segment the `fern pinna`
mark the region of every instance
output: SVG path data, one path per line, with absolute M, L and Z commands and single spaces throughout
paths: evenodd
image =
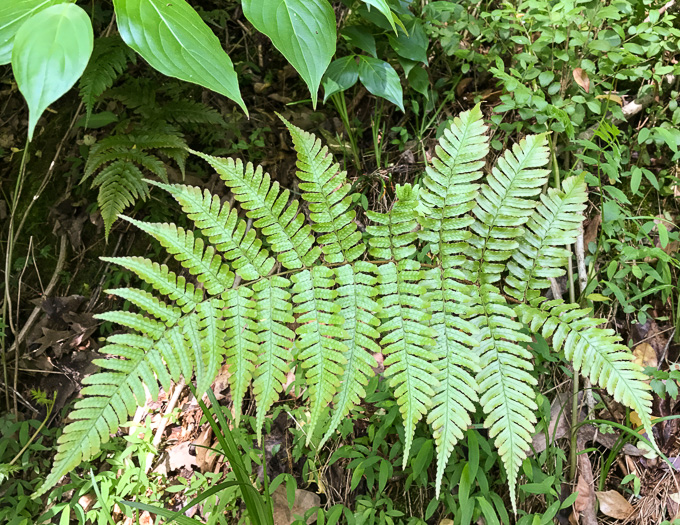
M 416 424 L 424 419 L 431 425 L 437 446 L 437 494 L 452 450 L 466 430 L 479 403 L 506 471 L 514 505 L 518 470 L 529 449 L 536 418 L 533 364 L 524 327 L 551 339 L 580 372 L 637 413 L 651 436 L 651 399 L 644 375 L 614 332 L 597 327 L 604 321 L 590 318 L 588 310 L 541 296 L 549 277 L 562 276 L 569 253 L 564 247 L 574 242 L 585 206 L 586 188 L 583 178 L 568 178 L 561 189 L 541 191 L 548 178 L 546 136 L 528 136 L 503 154 L 482 183 L 488 138 L 478 106 L 455 119 L 443 135 L 421 186 L 397 186 L 397 199 L 389 213 L 367 212 L 371 223 L 362 236 L 355 222 L 347 177 L 315 137 L 287 123 L 298 155 L 299 190 L 310 214 L 260 168 L 195 152 L 216 170 L 249 220 L 206 190 L 179 184 L 152 183 L 171 193 L 201 235 L 171 224 L 152 224 L 126 219 L 157 239 L 191 276 L 177 275 L 166 266 L 138 256 L 107 259 L 131 271 L 157 291 L 157 296 L 134 287 L 108 291 L 134 304 L 142 313 L 111 312 L 98 316 L 128 328 L 128 332 L 111 336 L 103 352 L 113 357 L 98 362 L 104 371 L 90 377 L 60 439 L 54 467 L 40 493 L 44 492 L 83 460 L 89 459 L 145 398 L 144 384 L 156 396 L 159 382 L 166 390 L 173 379 L 195 376 L 199 392 L 208 388 L 224 359 L 230 365 L 235 418 L 239 422 L 242 399 L 252 385 L 259 433 L 269 409 L 280 396 L 288 372 L 295 365 L 306 381 L 311 431 L 326 424 L 322 444 L 333 435 L 340 422 L 359 404 L 376 367 L 374 353 L 382 352 L 387 377 L 403 417 L 406 441 L 403 463 L 407 463 Z M 420 264 L 413 255 L 425 246 L 432 263 Z

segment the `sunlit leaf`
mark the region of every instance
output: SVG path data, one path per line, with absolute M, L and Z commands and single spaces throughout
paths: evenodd
M 330 63 L 336 48 L 336 24 L 334 12 L 327 0 L 242 0 L 244 14 L 257 30 L 269 37 L 274 45 L 300 74 L 310 90 L 314 107 L 316 106 L 319 86 L 323 75 Z
M 83 9 L 73 4 L 59 4 L 47 8 L 34 15 L 22 25 L 16 34 L 12 56 L 12 67 L 18 87 L 28 103 L 29 109 L 28 137 L 31 141 L 38 120 L 47 107 L 62 96 L 74 85 L 85 69 L 93 48 L 93 30 L 88 16 Z
M 184 0 L 114 0 L 114 4 L 119 32 L 123 40 L 138 53 L 154 68 L 165 75 L 200 85 L 225 96 L 237 103 L 247 113 L 246 108 L 240 93 L 237 76 L 231 60 L 222 47 L 219 40 L 190 5 Z
M 32 16 L 42 10 L 54 5 L 66 3 L 70 3 L 74 0 L 6 0 L 0 4 L 0 65 L 10 64 L 13 45 L 15 36 L 20 27 Z

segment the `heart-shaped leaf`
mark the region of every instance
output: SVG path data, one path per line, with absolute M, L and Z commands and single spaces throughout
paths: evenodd
M 318 89 L 323 75 L 330 63 L 336 48 L 336 24 L 334 12 L 327 0 L 242 0 L 244 14 L 257 30 L 265 34 L 298 72 L 306 83 L 311 93 L 313 106 L 316 107 Z
M 324 94 L 324 103 L 332 94 L 346 90 L 353 86 L 359 78 L 359 70 L 355 56 L 351 55 L 336 60 L 331 63 L 327 70 L 323 80 Z
M 73 4 L 59 4 L 47 8 L 32 16 L 18 30 L 15 37 L 11 60 L 15 78 L 19 89 L 24 96 L 29 106 L 29 118 L 28 137 L 31 141 L 38 120 L 46 108 L 69 90 L 83 73 L 93 49 L 93 29 L 87 13 L 81 8 Z
M 241 96 L 236 73 L 231 60 L 222 47 L 219 40 L 191 6 L 184 0 L 114 0 L 114 4 L 119 32 L 123 40 L 146 60 L 152 67 L 165 75 L 200 85 L 225 96 L 237 103 L 247 114 L 247 110 Z
M 368 91 L 376 96 L 384 98 L 398 106 L 404 112 L 403 99 L 403 93 L 398 75 L 391 65 L 384 61 L 363 55 L 359 57 L 359 78 Z
M 53 5 L 72 2 L 74 0 L 6 0 L 0 4 L 0 65 L 8 64 L 11 60 L 12 50 L 16 33 L 21 26 L 33 15 Z

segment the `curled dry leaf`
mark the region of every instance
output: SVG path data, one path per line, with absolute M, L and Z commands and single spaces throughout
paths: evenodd
M 573 77 L 576 83 L 588 94 L 590 86 L 590 81 L 588 76 L 586 72 L 581 68 L 575 68 L 573 71 Z
M 595 492 L 600 505 L 600 511 L 607 516 L 616 519 L 626 519 L 634 510 L 632 506 L 621 494 L 614 490 L 603 492 Z

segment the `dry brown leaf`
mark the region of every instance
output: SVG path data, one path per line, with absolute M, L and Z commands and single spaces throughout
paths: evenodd
M 642 343 L 638 345 L 633 349 L 634 362 L 642 367 L 657 367 L 658 363 L 656 352 L 652 346 L 648 343 Z
M 576 489 L 579 494 L 572 507 L 580 525 L 597 525 L 597 520 L 595 510 L 595 496 L 592 470 L 592 466 L 588 457 L 586 454 L 580 454 L 577 460 L 579 477 Z
M 439 522 L 439 525 L 454 525 L 454 521 L 450 519 L 444 519 Z
M 604 94 L 602 95 L 598 95 L 594 98 L 598 99 L 602 99 L 609 100 L 616 103 L 620 106 L 623 106 L 623 101 L 621 97 L 617 95 L 613 94 Z
M 605 492 L 595 492 L 600 505 L 600 511 L 607 516 L 616 519 L 626 519 L 634 510 L 632 506 L 621 494 L 614 490 L 610 490 Z
M 584 244 L 586 249 L 588 249 L 590 243 L 593 242 L 597 243 L 598 237 L 598 230 L 600 225 L 602 221 L 601 215 L 598 213 L 588 221 L 585 229 L 584 238 Z
M 588 94 L 590 86 L 590 81 L 587 73 L 581 68 L 575 68 L 573 71 L 573 77 L 576 83 Z

